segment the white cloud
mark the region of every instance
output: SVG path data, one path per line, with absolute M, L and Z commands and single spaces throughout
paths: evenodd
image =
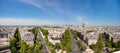
M 77 15 L 78 16 L 76 16 L 79 22 L 84 22 L 85 21 L 85 17 Z
M 38 3 L 34 0 L 19 0 L 26 3 L 27 3 L 36 7 L 45 11 L 49 12 L 49 10 L 48 9 L 44 7 L 42 2 L 38 2 Z
M 61 6 L 57 0 L 19 0 L 25 3 L 29 4 L 33 6 L 43 10 L 47 12 L 51 13 L 54 12 L 50 10 L 59 11 L 57 12 L 61 11 Z M 52 9 L 49 9 L 50 8 Z
M 25 18 L 0 18 L 0 25 L 51 25 L 58 24 L 62 24 L 62 22 L 55 21 L 49 20 L 40 20 L 32 18 L 29 19 Z

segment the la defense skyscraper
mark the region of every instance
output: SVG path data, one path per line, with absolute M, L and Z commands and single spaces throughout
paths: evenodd
M 83 29 L 85 26 L 83 21 L 82 26 Z

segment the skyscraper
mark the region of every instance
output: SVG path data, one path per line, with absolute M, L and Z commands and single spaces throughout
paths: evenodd
M 82 28 L 86 27 L 84 25 L 84 21 L 82 24 Z

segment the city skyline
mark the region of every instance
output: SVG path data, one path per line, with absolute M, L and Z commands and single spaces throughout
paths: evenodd
M 120 26 L 120 14 L 119 16 L 120 12 L 120 1 L 118 0 L 0 0 L 0 25 L 45 25 L 62 24 L 70 24 L 79 25 L 84 22 L 87 25 L 107 25 L 116 26 Z

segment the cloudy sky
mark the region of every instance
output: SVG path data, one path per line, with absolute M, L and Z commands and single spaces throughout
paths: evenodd
M 90 25 L 115 25 L 113 26 L 119 25 L 120 27 L 120 0 L 0 0 L 0 25 L 44 25 L 61 24 L 72 24 L 79 25 L 84 22 L 85 24 Z

